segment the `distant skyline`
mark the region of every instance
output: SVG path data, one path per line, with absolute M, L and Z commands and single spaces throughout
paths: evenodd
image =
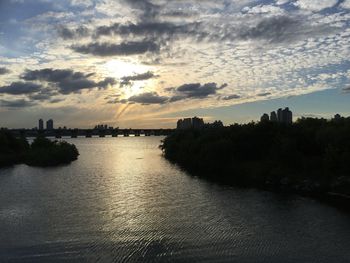
M 350 117 L 350 26 L 350 0 L 244 0 L 240 1 L 232 0 L 65 0 L 58 1 L 42 0 L 1 0 L 0 5 L 0 127 L 21 128 L 31 128 L 37 125 L 39 119 L 54 119 L 56 127 L 62 126 L 88 128 L 98 123 L 104 123 L 115 127 L 150 128 L 175 128 L 177 120 L 185 117 L 202 116 L 206 122 L 221 119 L 225 125 L 259 120 L 262 113 L 289 106 L 295 117 L 310 116 L 330 118 L 337 113 Z

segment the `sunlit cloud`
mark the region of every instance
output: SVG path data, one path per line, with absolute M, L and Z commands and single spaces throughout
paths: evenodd
M 348 60 L 350 47 L 349 39 L 350 1 L 327 0 L 323 1 L 300 0 L 252 1 L 236 1 L 146 0 L 138 1 L 126 0 L 82 1 L 78 0 L 56 1 L 15 1 L 5 0 L 0 3 L 0 98 L 5 106 L 13 111 L 18 107 L 18 116 L 24 120 L 29 113 L 24 111 L 27 106 L 33 114 L 43 108 L 55 109 L 72 107 L 80 109 L 75 114 L 86 114 L 86 109 L 93 109 L 96 120 L 100 118 L 110 123 L 126 121 L 129 125 L 137 118 L 161 119 L 168 114 L 181 110 L 192 110 L 217 107 L 305 94 L 326 89 L 336 88 L 346 91 L 350 78 L 348 71 L 350 64 Z M 90 121 L 78 116 L 82 125 L 89 125 Z M 10 10 L 29 10 L 20 14 Z

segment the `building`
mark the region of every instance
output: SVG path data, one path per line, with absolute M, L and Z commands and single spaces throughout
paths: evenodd
M 279 122 L 283 122 L 282 119 L 283 119 L 282 114 L 282 110 L 280 107 L 277 111 L 277 121 Z
M 194 129 L 198 129 L 203 128 L 204 124 L 204 122 L 202 118 L 195 117 L 193 118 L 192 119 L 192 126 Z
M 270 119 L 268 114 L 265 113 L 261 116 L 260 121 L 263 122 L 268 122 Z
M 204 122 L 202 118 L 195 117 L 193 118 L 187 118 L 178 120 L 177 125 L 177 129 L 190 129 L 192 128 L 199 129 L 204 127 Z
M 270 121 L 275 122 L 279 121 L 278 120 L 277 115 L 275 111 L 274 111 L 270 113 Z
M 38 126 L 39 131 L 40 130 L 44 130 L 44 121 L 41 119 L 39 119 Z
M 282 121 L 280 121 L 287 124 L 291 124 L 293 121 L 292 113 L 289 109 L 288 107 L 283 110 L 282 111 Z
M 53 130 L 54 128 L 53 120 L 51 119 L 49 119 L 46 123 L 46 129 L 49 130 Z
M 266 121 L 278 122 L 288 124 L 292 124 L 293 120 L 293 116 L 292 111 L 291 112 L 287 106 L 285 109 L 280 108 L 280 109 L 277 110 L 277 113 L 274 111 L 270 113 L 270 118 L 268 114 L 263 114 L 260 120 L 261 122 Z

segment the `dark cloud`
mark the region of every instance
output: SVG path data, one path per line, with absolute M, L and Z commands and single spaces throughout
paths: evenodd
M 156 75 L 152 72 L 148 71 L 148 72 L 140 74 L 130 76 L 126 76 L 121 79 L 121 86 L 130 85 L 132 81 L 139 81 L 148 80 L 153 78 L 157 78 L 159 76 L 157 75 Z
M 125 4 L 126 3 L 134 9 L 138 10 L 140 12 L 139 19 L 144 20 L 142 21 L 148 20 L 152 20 L 156 18 L 159 14 L 161 9 L 161 5 L 157 5 L 148 0 L 124 0 Z
M 34 70 L 28 70 L 22 75 L 22 79 L 27 80 L 33 81 L 34 80 L 39 81 L 43 81 L 55 84 L 61 94 L 66 94 L 79 92 L 83 89 L 106 88 L 110 85 L 116 84 L 116 80 L 112 78 L 106 78 L 100 82 L 96 82 L 88 78 L 93 76 L 93 73 L 87 74 L 80 72 L 75 72 L 69 69 L 64 70 L 47 68 L 48 69 Z
M 118 23 L 108 26 L 102 26 L 97 28 L 95 34 L 97 37 L 107 35 L 140 36 L 144 36 L 148 38 L 148 39 L 153 38 L 163 38 L 170 39 L 172 36 L 184 34 L 189 35 L 194 35 L 198 32 L 198 28 L 200 25 L 200 23 L 192 23 L 177 25 L 173 23 L 165 22 L 159 22 L 153 21 L 151 22 L 141 22 L 136 24 L 132 23 L 126 24 L 118 24 Z
M 54 98 L 56 99 L 52 99 L 51 98 L 50 103 L 58 103 L 64 101 L 64 99 L 62 98 Z
M 180 86 L 176 88 L 169 88 L 165 90 L 173 93 L 172 96 L 161 96 L 157 94 L 159 93 L 153 92 L 148 92 L 138 95 L 132 96 L 126 101 L 130 103 L 151 104 L 159 104 L 170 103 L 183 100 L 190 99 L 201 99 L 209 97 L 209 96 L 217 94 L 217 91 L 226 87 L 227 87 L 227 84 L 222 84 L 224 85 L 219 86 L 215 83 L 208 83 L 204 84 L 196 83 L 185 84 Z M 125 101 L 117 100 L 110 100 L 109 103 L 125 103 Z
M 311 25 L 306 21 L 304 17 L 292 17 L 284 15 L 280 16 L 275 16 L 264 18 L 257 23 L 256 25 L 252 26 L 242 26 L 240 29 L 229 32 L 225 37 L 226 38 L 248 40 L 264 40 L 270 43 L 278 43 L 290 41 L 293 41 L 307 37 L 314 36 L 335 30 L 328 25 Z
M 0 105 L 1 107 L 12 108 L 19 108 L 35 106 L 36 104 L 36 103 L 24 99 L 10 100 L 5 100 L 1 99 L 0 101 Z
M 132 55 L 143 54 L 148 52 L 155 53 L 160 50 L 160 45 L 153 41 L 144 40 L 146 41 L 135 42 L 137 41 L 125 42 L 120 44 L 102 43 L 91 43 L 86 45 L 82 45 L 72 46 L 71 48 L 75 51 L 79 53 L 86 54 L 91 54 L 97 56 L 110 56 L 121 55 L 125 56 Z
M 345 87 L 341 90 L 346 93 L 350 93 L 350 86 L 346 86 L 348 87 Z
M 42 86 L 38 84 L 30 82 L 14 82 L 7 86 L 0 87 L 0 94 L 5 94 L 18 95 L 31 94 L 40 91 L 42 88 Z
M 9 71 L 8 69 L 4 67 L 0 67 L 0 75 L 4 75 L 10 73 L 10 69 Z
M 242 97 L 236 94 L 231 94 L 233 95 L 230 95 L 226 96 L 220 98 L 223 100 L 232 100 L 241 98 Z
M 225 88 L 228 84 L 222 84 L 224 85 L 218 87 L 216 83 L 207 83 L 203 85 L 199 83 L 193 83 L 189 84 L 185 84 L 181 86 L 176 89 L 176 92 L 179 93 L 178 97 L 181 97 L 181 95 L 185 98 L 203 98 L 216 94 L 218 90 Z
M 128 102 L 131 102 L 143 104 L 161 104 L 165 103 L 170 99 L 168 98 L 169 97 L 157 95 L 159 94 L 155 92 L 147 92 L 145 93 L 141 93 L 143 94 L 133 96 L 128 99 Z
M 265 97 L 273 94 L 269 93 L 271 92 L 266 92 L 264 93 L 260 93 L 256 95 L 260 97 Z
M 90 32 L 90 31 L 87 27 L 83 26 L 81 26 L 77 28 L 71 29 L 67 27 L 63 26 L 59 26 L 57 29 L 58 35 L 62 38 L 67 40 L 68 39 L 75 39 L 89 36 Z
M 291 37 L 291 33 L 295 33 L 296 29 L 300 27 L 302 23 L 302 21 L 291 18 L 287 16 L 279 16 L 275 17 L 271 17 L 261 20 L 256 26 L 245 28 L 243 28 L 239 31 L 238 36 L 243 39 L 263 39 L 267 40 L 271 42 L 280 42 L 284 41 L 288 38 Z

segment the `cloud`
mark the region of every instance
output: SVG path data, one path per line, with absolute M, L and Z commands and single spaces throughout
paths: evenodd
M 121 86 L 128 85 L 130 85 L 132 81 L 139 81 L 148 80 L 153 78 L 157 78 L 158 76 L 159 75 L 155 75 L 153 72 L 149 71 L 148 72 L 140 74 L 138 74 L 130 76 L 126 76 L 121 78 Z
M 42 88 L 42 86 L 38 84 L 30 82 L 14 82 L 7 86 L 0 87 L 0 94 L 4 94 L 19 95 L 29 94 L 37 92 L 41 90 Z
M 162 37 L 168 39 L 170 39 L 172 36 L 181 34 L 194 35 L 198 32 L 198 27 L 201 23 L 187 23 L 178 25 L 173 23 L 167 22 L 163 22 L 153 21 L 151 22 L 145 22 L 122 24 L 116 23 L 109 26 L 101 26 L 96 29 L 95 34 L 97 37 L 102 36 L 118 35 L 127 36 L 131 35 L 136 36 L 144 36 L 148 38 L 158 38 Z
M 269 93 L 271 92 L 266 92 L 264 93 L 260 93 L 256 95 L 260 97 L 265 97 L 273 94 Z
M 226 83 L 220 86 L 215 83 L 208 83 L 204 84 L 196 83 L 191 83 L 182 85 L 177 88 L 168 88 L 164 90 L 174 93 L 170 96 L 162 96 L 155 92 L 147 92 L 137 95 L 129 97 L 131 98 L 120 100 L 119 98 L 111 99 L 107 98 L 109 104 L 120 103 L 137 103 L 146 105 L 151 104 L 161 104 L 170 103 L 182 100 L 191 99 L 195 99 L 206 98 L 217 93 L 217 91 L 224 88 L 228 86 Z
M 223 100 L 232 100 L 241 98 L 242 97 L 236 94 L 231 94 L 233 95 L 230 95 L 226 96 L 220 98 Z
M 251 39 L 261 39 L 266 40 L 273 43 L 279 42 L 283 42 L 299 36 L 295 33 L 299 31 L 302 27 L 302 21 L 286 16 L 275 16 L 273 17 L 265 18 L 259 22 L 256 26 L 250 27 L 243 27 L 238 33 L 239 38 L 244 40 Z
M 222 86 L 218 87 L 216 83 L 207 83 L 203 85 L 199 83 L 192 83 L 188 84 L 185 84 L 177 88 L 176 91 L 179 94 L 174 98 L 176 98 L 180 99 L 181 97 L 186 98 L 205 98 L 211 95 L 212 95 L 216 94 L 218 90 L 225 88 L 228 84 L 223 84 Z
M 0 67 L 0 75 L 4 75 L 10 73 L 10 69 L 9 71 L 8 69 L 4 67 Z
M 138 103 L 143 104 L 161 104 L 165 103 L 170 99 L 168 98 L 169 97 L 157 95 L 159 94 L 155 92 L 148 92 L 144 93 L 130 97 L 128 100 L 130 102 Z
M 341 7 L 346 9 L 350 9 L 350 0 L 346 0 L 342 3 L 341 3 L 340 7 L 341 5 Z
M 155 53 L 160 50 L 160 45 L 152 41 L 144 40 L 146 41 L 135 42 L 137 41 L 125 42 L 120 44 L 102 43 L 92 43 L 85 45 L 77 45 L 70 47 L 75 51 L 79 53 L 86 54 L 90 54 L 103 57 L 110 56 L 117 56 L 115 55 L 123 56 L 143 54 L 148 52 Z
M 49 83 L 57 85 L 56 86 L 62 94 L 66 94 L 79 92 L 83 89 L 106 88 L 110 85 L 116 84 L 116 80 L 112 78 L 106 78 L 99 82 L 88 79 L 95 74 L 85 74 L 81 72 L 75 72 L 69 69 L 59 69 L 45 68 L 47 69 L 35 70 L 28 70 L 21 76 L 23 80 L 34 81 L 34 80 L 39 81 L 47 82 Z
M 350 86 L 346 86 L 348 87 L 345 87 L 341 90 L 346 93 L 350 93 Z
M 89 36 L 90 31 L 87 27 L 83 26 L 80 26 L 74 29 L 71 29 L 62 25 L 57 28 L 58 35 L 62 38 L 66 40 L 69 39 L 75 39 Z
M 154 4 L 151 1 L 147 0 L 124 0 L 128 5 L 135 9 L 139 10 L 140 12 L 139 18 L 142 20 L 152 20 L 156 18 L 158 16 L 162 6 Z
M 334 6 L 338 3 L 338 0 L 299 0 L 295 2 L 294 5 L 300 8 L 309 10 L 314 11 L 320 11 L 324 9 L 333 7 Z
M 36 103 L 24 99 L 10 100 L 5 100 L 1 99 L 0 101 L 0 105 L 1 107 L 12 108 L 19 108 L 35 106 L 36 104 Z

